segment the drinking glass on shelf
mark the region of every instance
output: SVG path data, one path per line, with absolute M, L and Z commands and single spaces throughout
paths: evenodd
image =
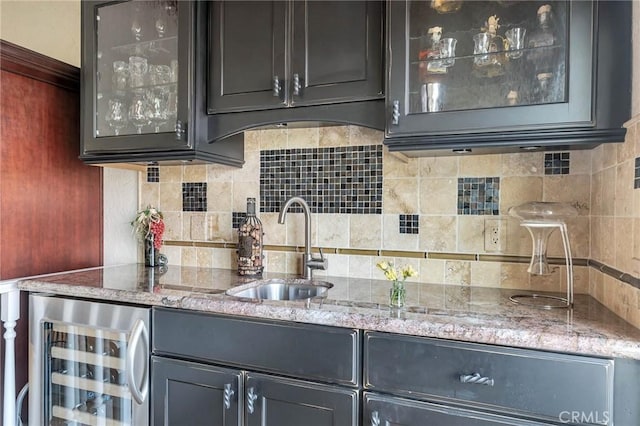
M 142 57 L 136 56 L 131 56 L 129 59 L 130 87 L 134 88 L 141 87 L 145 85 L 145 81 L 149 68 L 148 64 L 147 59 Z
M 138 18 L 136 17 L 133 21 L 132 23 L 131 32 L 136 41 L 140 41 L 142 38 L 142 27 L 139 22 Z
M 114 91 L 124 91 L 127 89 L 129 82 L 129 73 L 128 64 L 123 61 L 113 61 L 113 87 Z
M 166 21 L 164 17 L 158 17 L 155 22 L 155 27 L 157 34 L 159 38 L 163 38 L 165 34 L 166 30 Z
M 170 83 L 171 79 L 171 68 L 166 65 L 156 65 L 151 68 L 151 65 L 149 71 L 150 83 L 153 85 L 162 85 Z
M 473 36 L 474 46 L 474 63 L 479 66 L 486 65 L 490 62 L 488 53 L 490 48 L 491 39 L 491 35 L 486 32 L 482 32 L 484 33 L 479 33 Z
M 178 78 L 178 61 L 177 59 L 173 59 L 170 63 L 171 74 L 170 77 L 170 82 L 175 83 L 177 82 Z
M 516 27 L 506 31 L 505 34 L 508 44 L 508 51 L 506 55 L 511 59 L 516 59 L 522 57 L 523 55 L 522 49 L 524 48 L 525 44 L 524 44 L 526 29 L 522 27 Z
M 177 116 L 178 100 L 178 96 L 176 87 L 170 87 L 169 91 L 167 103 L 167 110 L 168 120 L 176 121 Z
M 160 126 L 166 123 L 169 117 L 168 114 L 169 88 L 165 86 L 160 86 L 152 88 L 148 91 L 149 97 L 149 119 L 155 126 L 155 131 L 157 134 L 160 130 Z
M 138 135 L 142 133 L 142 128 L 150 123 L 150 119 L 149 115 L 150 109 L 145 90 L 134 90 L 131 102 L 129 109 L 129 121 L 136 127 Z
M 457 41 L 455 38 L 445 38 L 440 40 L 440 58 L 443 58 L 442 63 L 443 67 L 452 67 L 455 63 L 455 52 Z
M 127 120 L 126 107 L 124 101 L 118 98 L 114 98 L 109 100 L 108 105 L 108 112 L 105 118 L 105 120 L 112 129 L 113 129 L 116 136 L 119 135 L 119 131 L 127 125 Z
M 435 82 L 430 83 L 426 83 L 421 86 L 421 94 L 422 112 L 437 112 L 443 110 L 443 103 L 444 87 L 441 83 Z

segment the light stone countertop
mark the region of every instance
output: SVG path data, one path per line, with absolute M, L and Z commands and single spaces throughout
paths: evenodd
M 640 330 L 626 322 L 588 295 L 576 295 L 573 309 L 544 310 L 513 304 L 508 297 L 524 291 L 464 286 L 407 283 L 407 308 L 402 311 L 392 311 L 387 306 L 390 285 L 389 281 L 338 277 L 318 278 L 335 284 L 325 300 L 307 303 L 299 301 L 246 301 L 224 295 L 224 291 L 235 286 L 246 284 L 250 279 L 239 277 L 234 270 L 170 266 L 163 274 L 157 269 L 132 264 L 75 271 L 23 279 L 18 285 L 21 290 L 113 302 L 168 307 L 249 317 L 273 319 L 455 340 L 598 356 L 640 359 Z M 292 278 L 292 275 L 267 273 L 262 278 Z

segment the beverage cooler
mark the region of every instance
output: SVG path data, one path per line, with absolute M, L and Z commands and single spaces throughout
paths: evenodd
M 30 299 L 30 311 L 29 424 L 58 426 L 103 425 L 107 426 L 146 425 L 149 421 L 148 389 L 149 385 L 149 335 L 150 309 L 31 294 Z

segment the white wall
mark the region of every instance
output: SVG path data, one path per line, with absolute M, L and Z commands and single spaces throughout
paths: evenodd
M 103 173 L 104 234 L 104 265 L 136 262 L 138 258 L 138 246 L 130 224 L 136 214 L 138 205 L 138 180 L 139 172 L 135 171 L 109 168 L 104 168 Z
M 80 66 L 80 0 L 0 0 L 0 38 L 78 67 Z

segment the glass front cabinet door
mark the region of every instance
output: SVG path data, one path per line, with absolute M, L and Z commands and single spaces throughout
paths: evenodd
M 190 2 L 164 0 L 159 1 L 103 2 L 83 2 L 83 64 L 82 68 L 83 132 L 83 153 L 142 152 L 182 149 L 188 149 L 192 145 L 185 128 L 190 110 L 188 103 L 189 75 L 192 71 L 189 61 L 192 37 L 191 10 L 193 6 Z
M 600 6 L 590 1 L 528 1 L 496 0 L 492 1 L 419 0 L 415 1 L 392 1 L 388 3 L 389 43 L 388 59 L 388 114 L 387 137 L 392 148 L 394 138 L 422 136 L 420 142 L 405 140 L 404 147 L 433 144 L 445 147 L 459 147 L 511 139 L 519 143 L 530 138 L 545 139 L 545 135 L 562 143 L 573 137 L 586 138 L 584 131 L 603 126 L 619 127 L 622 123 L 597 122 L 597 97 L 606 102 L 612 90 L 606 90 L 608 74 L 600 83 L 595 80 L 605 71 L 623 80 L 629 76 L 628 59 L 616 57 L 625 55 L 625 43 L 615 44 L 615 40 L 624 39 L 628 18 L 623 15 L 618 28 L 611 28 L 617 6 Z M 598 54 L 612 58 L 606 63 L 597 65 Z M 609 38 L 609 46 L 601 41 Z

